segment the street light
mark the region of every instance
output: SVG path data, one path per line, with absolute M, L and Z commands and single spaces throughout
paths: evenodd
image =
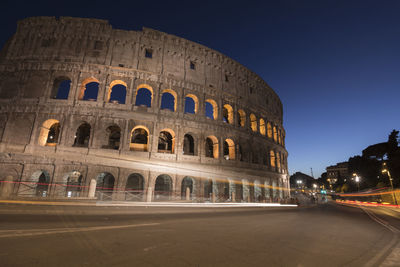
M 359 192 L 359 187 L 360 177 L 355 173 L 353 173 L 354 179 L 357 184 L 358 190 Z
M 394 190 L 392 180 L 392 178 L 390 172 L 387 167 L 385 162 L 384 161 L 383 166 L 382 173 L 387 173 L 389 178 L 390 183 L 392 191 L 392 196 L 394 201 L 396 205 L 398 205 L 397 202 L 396 195 L 395 197 Z
M 313 184 L 314 191 L 316 191 L 317 185 L 318 184 Z

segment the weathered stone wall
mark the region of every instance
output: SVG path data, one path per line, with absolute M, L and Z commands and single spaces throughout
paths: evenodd
M 4 153 L 0 160 L 0 180 L 11 179 L 17 182 L 32 180 L 35 172 L 42 170 L 48 172 L 51 185 L 48 194 L 56 195 L 57 182 L 62 183 L 66 173 L 73 171 L 81 172 L 85 186 L 101 172 L 109 172 L 115 179 L 114 189 L 123 188 L 130 173 L 140 173 L 145 179 L 145 189 L 154 187 L 156 177 L 160 174 L 167 174 L 172 178 L 174 191 L 180 191 L 180 184 L 185 176 L 194 177 L 197 185 L 196 194 L 202 194 L 202 183 L 207 179 L 236 181 L 244 179 L 250 183 L 275 184 L 288 189 L 287 168 L 287 152 L 284 146 L 285 133 L 282 123 L 282 105 L 277 95 L 261 78 L 240 64 L 216 51 L 184 39 L 154 30 L 145 28 L 141 31 L 128 31 L 113 29 L 108 21 L 65 17 L 35 17 L 19 21 L 16 33 L 2 50 L 0 60 L 0 152 Z M 132 129 L 139 125 L 149 129 L 148 151 L 131 151 L 130 146 Z M 47 120 L 57 120 L 60 125 L 60 134 L 55 145 L 43 145 L 40 141 Z M 163 128 L 174 131 L 174 153 L 159 153 L 158 144 L 160 132 Z M 89 79 L 95 79 L 100 83 L 96 101 L 80 101 L 83 83 Z M 126 86 L 125 104 L 111 103 L 109 99 L 111 83 L 121 80 Z M 76 130 L 84 121 L 91 126 L 89 143 L 87 147 L 73 147 Z M 144 84 L 153 90 L 151 107 L 135 106 L 137 90 Z M 71 82 L 68 100 L 54 99 L 56 93 L 55 82 L 59 77 L 67 77 Z M 121 129 L 120 144 L 117 150 L 106 149 L 108 138 L 107 128 L 113 124 Z M 160 109 L 162 95 L 165 89 L 175 93 L 176 111 Z M 205 157 L 205 141 L 208 136 L 215 136 L 218 141 L 218 158 Z M 196 114 L 184 113 L 185 98 L 189 93 L 198 99 Z M 204 116 L 206 99 L 215 101 L 218 108 L 217 118 L 213 120 Z M 195 146 L 194 155 L 183 155 L 183 142 L 185 133 L 193 137 Z M 223 144 L 226 139 L 233 140 L 235 159 L 224 160 Z M 261 132 L 260 118 L 277 130 L 277 138 Z M 222 121 L 224 104 L 229 104 L 233 109 L 233 122 L 227 123 Z M 243 110 L 246 115 L 245 126 L 238 124 L 238 110 Z M 257 117 L 256 131 L 251 130 L 249 114 L 253 114 Z M 16 183 L 13 193 L 18 195 L 20 184 Z M 152 58 L 145 56 L 149 50 Z

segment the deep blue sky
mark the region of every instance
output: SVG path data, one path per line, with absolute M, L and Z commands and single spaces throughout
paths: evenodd
M 159 1 L 130 1 L 128 5 L 118 1 L 100 1 L 70 1 L 63 3 L 56 1 L 14 1 L 3 3 L 0 12 L 1 33 L 0 42 L 1 47 L 15 30 L 17 20 L 31 16 L 64 16 L 93 17 L 109 20 L 114 28 L 137 30 L 144 26 L 170 33 L 205 45 L 219 51 L 243 64 L 261 76 L 280 95 L 284 108 L 284 125 L 287 133 L 286 144 L 289 155 L 289 173 L 300 171 L 310 174 L 311 166 L 316 177 L 324 171 L 326 166 L 347 160 L 351 156 L 358 154 L 368 145 L 385 141 L 391 129 L 400 129 L 400 1 L 331 1 L 327 0 L 301 1 L 292 0 L 280 1 L 241 1 L 237 5 L 231 1 L 185 1 L 179 2 Z

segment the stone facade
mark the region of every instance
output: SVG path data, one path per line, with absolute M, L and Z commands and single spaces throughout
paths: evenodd
M 17 31 L 0 52 L 0 175 L 2 197 L 36 197 L 71 198 L 94 197 L 118 200 L 140 200 L 183 199 L 195 201 L 269 201 L 288 196 L 287 153 L 284 145 L 285 133 L 282 123 L 282 104 L 276 93 L 257 75 L 238 63 L 218 52 L 196 43 L 169 34 L 146 28 L 141 31 L 129 31 L 114 29 L 104 20 L 63 17 L 31 17 L 18 22 Z

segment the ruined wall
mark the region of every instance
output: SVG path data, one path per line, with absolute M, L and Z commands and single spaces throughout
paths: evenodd
M 175 175 L 182 175 L 188 166 L 195 169 L 194 176 L 205 171 L 207 177 L 215 179 L 223 177 L 235 180 L 245 179 L 275 182 L 287 188 L 287 152 L 284 146 L 285 133 L 282 123 L 282 103 L 274 91 L 257 75 L 238 63 L 216 51 L 182 38 L 146 28 L 141 31 L 127 31 L 114 29 L 104 20 L 63 17 L 32 17 L 18 22 L 17 31 L 0 53 L 0 152 L 11 153 L 15 159 L 0 160 L 5 164 L 21 164 L 20 154 L 27 156 L 23 162 L 30 162 L 18 179 L 28 179 L 31 171 L 42 168 L 34 163 L 37 156 L 52 159 L 51 179 L 55 181 L 62 179 L 65 168 L 73 169 L 76 164 L 86 165 L 85 184 L 102 169 L 114 166 L 118 169 L 115 176 L 120 186 L 126 179 L 126 161 L 137 162 L 147 161 L 156 166 L 172 161 L 177 171 Z M 139 125 L 149 130 L 148 151 L 132 151 L 130 141 L 132 130 Z M 58 121 L 61 129 L 56 144 L 43 145 L 40 140 L 48 120 Z M 172 153 L 160 153 L 158 146 L 159 135 L 162 129 L 170 129 L 174 134 L 174 149 Z M 84 121 L 91 126 L 89 144 L 85 147 L 73 147 L 77 129 Z M 87 79 L 99 81 L 98 97 L 92 101 L 81 100 L 82 88 Z M 140 86 L 147 86 L 153 90 L 151 107 L 135 106 L 136 96 Z M 111 86 L 116 80 L 126 84 L 125 104 L 110 101 Z M 108 126 L 117 126 L 120 130 L 120 144 L 117 150 L 107 149 Z M 57 91 L 56 81 L 62 76 L 71 80 L 68 99 L 55 99 Z M 218 158 L 205 157 L 205 138 L 213 135 L 218 141 Z M 160 109 L 163 94 L 166 90 L 175 93 L 176 111 Z M 198 100 L 196 114 L 184 113 L 186 95 L 194 95 Z M 186 155 L 182 152 L 185 133 L 193 137 L 195 146 L 194 155 Z M 208 99 L 214 100 L 218 108 L 215 121 L 205 117 L 205 106 Z M 228 139 L 233 140 L 235 159 L 224 160 L 224 142 Z M 222 122 L 224 104 L 229 104 L 233 110 L 231 123 Z M 260 118 L 277 129 L 277 137 L 268 134 L 266 129 L 262 133 Z M 239 110 L 244 110 L 246 119 L 243 127 L 238 122 Z M 251 129 L 250 114 L 254 114 L 257 119 L 255 131 Z M 85 164 L 90 157 L 90 166 Z

